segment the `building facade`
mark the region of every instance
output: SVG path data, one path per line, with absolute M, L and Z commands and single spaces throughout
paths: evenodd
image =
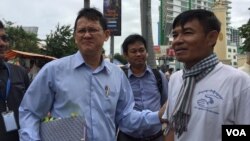
M 217 54 L 220 56 L 223 56 L 221 60 L 229 60 L 230 64 L 235 67 L 237 67 L 237 60 L 238 46 L 239 48 L 241 42 L 241 38 L 239 36 L 239 32 L 238 30 L 231 27 L 230 26 L 231 17 L 231 13 L 230 11 L 232 7 L 230 6 L 232 1 L 228 0 L 160 0 L 161 4 L 160 8 L 159 9 L 160 13 L 159 32 L 159 45 L 171 45 L 171 38 L 170 34 L 171 34 L 172 25 L 174 18 L 182 12 L 183 12 L 190 9 L 204 9 L 211 10 L 211 12 L 216 5 L 220 5 L 225 6 L 226 10 L 225 14 L 223 16 L 223 20 L 218 17 L 223 23 L 223 28 L 225 27 L 224 35 L 225 41 L 227 43 L 223 44 L 223 45 L 225 49 L 221 52 Z
M 228 59 L 232 60 L 231 61 L 231 65 L 235 67 L 238 67 L 242 65 L 243 64 L 238 62 L 240 61 L 238 60 L 243 59 L 239 57 L 239 55 L 241 52 L 239 48 L 241 45 L 242 47 L 242 41 L 239 35 L 239 30 L 229 26 L 228 28 L 228 32 L 229 31 L 227 35 L 228 35 L 227 38 L 227 55 Z
M 159 0 L 161 1 L 160 12 L 160 24 L 161 32 L 159 37 L 162 39 L 160 43 L 161 45 L 165 45 L 169 43 L 169 36 L 171 32 L 172 24 L 173 21 L 176 16 L 185 11 L 191 9 L 204 9 L 211 10 L 212 7 L 214 3 L 214 0 Z

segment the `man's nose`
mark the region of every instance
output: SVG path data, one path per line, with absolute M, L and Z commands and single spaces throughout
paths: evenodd
M 87 29 L 83 36 L 84 37 L 90 37 L 91 35 L 91 34 Z
M 182 34 L 178 34 L 174 39 L 176 41 L 182 41 L 183 39 L 183 35 Z
M 174 38 L 172 44 L 176 44 L 183 43 L 183 36 L 184 35 L 180 34 Z
M 136 56 L 137 56 L 141 55 L 145 52 L 143 51 L 138 50 L 135 52 Z

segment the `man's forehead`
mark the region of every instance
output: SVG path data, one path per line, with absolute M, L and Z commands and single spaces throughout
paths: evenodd
M 193 20 L 189 20 L 184 23 L 180 23 L 176 24 L 176 26 L 172 29 L 174 30 L 178 30 L 176 29 L 181 30 L 193 29 L 198 28 L 196 27 L 201 24 L 200 23 L 197 19 L 191 19 Z
M 135 42 L 131 42 L 131 43 L 127 45 L 132 45 L 130 46 L 137 45 L 144 46 L 144 43 L 141 41 L 133 41 Z

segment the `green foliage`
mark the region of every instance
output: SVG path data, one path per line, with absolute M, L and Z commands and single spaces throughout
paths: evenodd
M 36 34 L 27 32 L 20 26 L 14 27 L 12 25 L 13 23 L 9 21 L 7 22 L 6 23 L 6 29 L 5 27 L 6 32 L 8 35 L 10 39 L 10 49 L 14 49 L 16 50 L 30 52 L 36 53 L 40 53 L 40 49 L 38 47 L 38 43 L 39 39 L 38 39 Z
M 70 26 L 71 25 L 66 25 L 60 26 L 59 23 L 56 27 L 56 31 L 52 32 L 48 35 L 46 37 L 46 41 L 45 39 L 46 45 L 44 52 L 47 55 L 53 56 L 59 58 L 69 55 L 70 55 L 76 52 L 77 50 L 77 49 L 74 42 L 73 33 L 72 34 L 73 30 Z
M 249 23 L 247 23 L 243 25 L 239 28 L 239 33 L 241 37 L 245 39 L 243 43 L 243 47 L 242 45 L 241 49 L 246 52 L 250 52 L 250 18 L 248 22 Z
M 115 53 L 113 57 L 115 57 L 113 58 L 119 61 L 123 64 L 125 64 L 123 65 L 127 64 L 127 62 L 126 58 L 122 55 L 121 55 L 118 53 L 116 53 L 116 55 Z
M 48 113 L 46 117 L 42 119 L 42 122 L 46 123 L 49 122 L 57 120 L 58 120 L 62 119 L 60 117 L 58 118 L 52 117 L 50 113 Z M 80 115 L 76 112 L 72 112 L 70 115 L 70 117 L 75 118 Z

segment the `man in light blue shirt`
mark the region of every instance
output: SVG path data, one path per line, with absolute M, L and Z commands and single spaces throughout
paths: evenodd
M 147 46 L 146 41 L 141 35 L 137 34 L 130 34 L 124 41 L 122 45 L 123 54 L 127 60 L 129 64 L 128 68 L 123 67 L 124 71 L 127 75 L 132 88 L 135 100 L 135 104 L 134 109 L 138 111 L 142 111 L 143 110 L 148 109 L 152 111 L 158 111 L 167 99 L 167 90 L 168 82 L 164 74 L 158 70 L 150 68 L 146 63 L 147 55 Z M 126 129 L 121 128 L 118 137 L 118 141 L 136 141 L 140 140 L 155 141 L 162 141 L 162 136 L 161 125 L 156 125 L 148 129 L 143 130 L 143 129 L 139 130 L 134 133 L 130 134 Z
M 103 60 L 102 55 L 102 48 L 104 41 L 108 40 L 110 32 L 107 29 L 106 20 L 100 12 L 92 8 L 85 8 L 80 11 L 76 19 L 74 29 L 74 34 L 75 42 L 79 50 L 77 53 L 51 62 L 45 65 L 38 74 L 31 84 L 26 93 L 19 109 L 20 116 L 20 141 L 37 141 L 41 140 L 39 132 L 41 121 L 50 111 L 52 117 L 58 118 L 59 117 L 63 118 L 68 117 L 73 113 L 77 113 L 85 118 L 87 130 L 87 141 L 112 141 L 116 140 L 116 130 L 118 126 L 122 128 L 127 128 L 127 131 L 131 133 L 141 129 L 149 129 L 151 126 L 160 125 L 160 118 L 164 110 L 153 112 L 146 110 L 140 112 L 133 110 L 134 104 L 134 99 L 131 87 L 125 75 L 121 69 L 112 63 Z

